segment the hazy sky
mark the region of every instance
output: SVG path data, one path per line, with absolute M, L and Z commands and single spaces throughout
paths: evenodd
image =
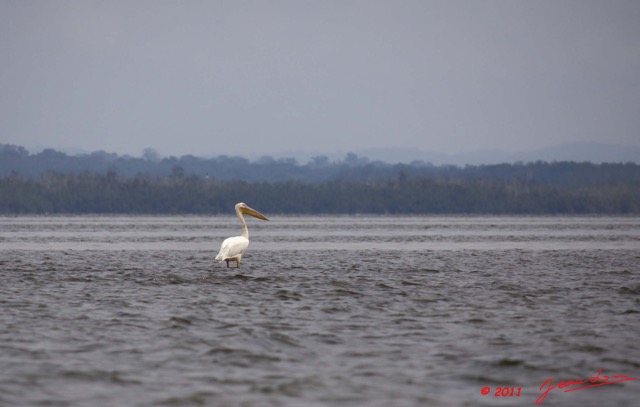
M 569 141 L 598 141 L 640 146 L 640 1 L 601 0 L 454 1 L 404 0 L 178 1 L 0 0 L 0 143 L 124 153 L 139 156 L 145 147 L 153 147 L 163 155 L 269 155 L 292 151 L 335 152 L 384 147 L 406 147 L 452 153 L 481 149 L 523 150 Z

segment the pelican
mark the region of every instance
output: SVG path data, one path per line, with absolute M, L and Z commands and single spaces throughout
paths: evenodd
M 249 243 L 249 234 L 246 222 L 243 216 L 245 214 L 268 221 L 268 218 L 259 212 L 251 208 L 242 202 L 235 205 L 235 211 L 242 224 L 242 235 L 228 238 L 223 241 L 219 252 L 215 259 L 220 262 L 225 261 L 229 269 L 229 261 L 236 261 L 236 268 L 239 268 L 241 263 L 241 258 L 248 247 Z

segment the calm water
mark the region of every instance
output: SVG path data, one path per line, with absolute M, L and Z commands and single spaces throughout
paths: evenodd
M 535 406 L 542 383 L 584 379 L 596 375 L 640 377 L 640 218 L 448 217 L 272 217 L 270 222 L 249 219 L 252 242 L 239 271 L 212 261 L 224 237 L 239 234 L 239 222 L 231 216 L 219 217 L 32 217 L 0 218 L 0 406 L 75 406 Z M 542 406 L 632 406 L 640 399 L 640 380 L 565 393 L 562 389 L 551 389 Z M 514 388 L 514 396 L 495 397 L 497 387 Z

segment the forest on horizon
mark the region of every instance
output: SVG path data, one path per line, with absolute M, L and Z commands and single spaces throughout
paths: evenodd
M 392 164 L 375 161 L 349 153 L 343 160 L 333 161 L 319 155 L 303 165 L 292 159 L 274 159 L 266 156 L 253 162 L 240 157 L 197 158 L 192 155 L 162 158 L 149 148 L 138 158 L 102 152 L 72 156 L 49 148 L 33 155 L 21 146 L 0 145 L 0 214 L 205 214 L 228 213 L 237 201 L 253 203 L 265 212 L 287 214 L 629 214 L 640 214 L 640 166 L 633 163 L 546 162 L 510 163 L 492 165 L 436 166 L 420 161 Z

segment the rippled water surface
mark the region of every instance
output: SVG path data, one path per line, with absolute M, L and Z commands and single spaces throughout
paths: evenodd
M 640 378 L 640 218 L 461 217 L 271 217 L 270 223 L 250 218 L 251 244 L 239 270 L 212 261 L 223 238 L 240 233 L 239 221 L 231 216 L 213 217 L 0 217 L 0 406 L 414 406 L 535 406 L 542 384 L 551 377 L 555 383 L 601 375 Z M 640 380 L 629 381 L 566 393 L 561 389 L 551 389 L 542 406 L 635 406 L 640 398 Z M 495 397 L 497 387 L 520 388 L 520 396 Z

